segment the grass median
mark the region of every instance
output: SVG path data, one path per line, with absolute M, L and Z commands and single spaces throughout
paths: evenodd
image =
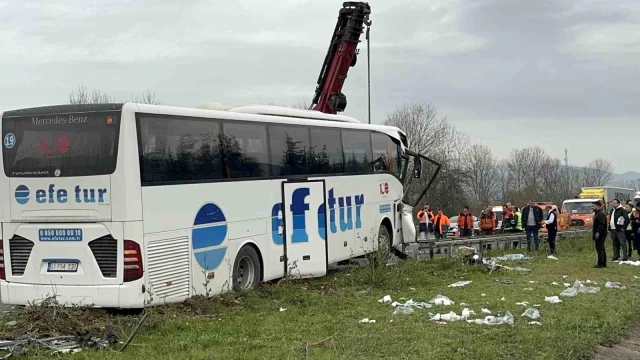
M 431 261 L 405 261 L 393 266 L 379 267 L 367 266 L 334 272 L 325 278 L 265 285 L 258 291 L 241 294 L 229 293 L 208 300 L 196 297 L 184 304 L 150 308 L 148 318 L 130 347 L 121 353 L 89 350 L 73 355 L 74 359 L 286 359 L 290 358 L 345 359 L 397 358 L 424 359 L 587 359 L 598 345 L 615 342 L 639 320 L 637 267 L 612 263 L 605 269 L 594 269 L 595 255 L 592 240 L 580 239 L 559 243 L 558 260 L 547 259 L 546 254 L 531 253 L 532 260 L 501 262 L 505 265 L 529 268 L 529 272 L 520 273 L 497 269 L 491 273 L 476 266 L 463 265 L 459 259 L 448 258 Z M 482 307 L 503 315 L 508 310 L 515 318 L 515 325 L 488 326 L 468 323 L 464 321 L 442 324 L 430 320 L 427 312 L 460 313 L 464 306 L 476 312 L 475 318 L 483 318 Z M 408 315 L 394 314 L 391 305 L 377 302 L 385 295 L 402 302 L 401 298 L 427 302 L 440 293 L 455 301 L 456 305 L 419 309 Z M 136 320 L 101 316 L 99 322 L 91 323 L 91 311 L 69 308 L 67 316 L 88 327 L 105 330 L 112 320 L 123 338 Z M 576 280 L 595 282 L 602 289 L 596 294 L 581 293 L 572 298 L 562 297 L 563 303 L 551 304 L 544 302 L 545 296 L 559 295 L 565 288 L 562 283 L 572 283 Z M 526 308 L 515 303 L 524 301 L 540 305 L 540 325 L 529 325 L 530 320 L 520 316 Z M 627 290 L 604 288 L 605 281 L 623 282 Z M 32 358 L 50 358 L 50 352 L 32 351 Z M 450 284 L 462 280 L 473 281 L 464 287 L 450 288 Z M 362 318 L 376 319 L 375 323 L 359 323 Z M 18 321 L 29 321 L 27 311 Z

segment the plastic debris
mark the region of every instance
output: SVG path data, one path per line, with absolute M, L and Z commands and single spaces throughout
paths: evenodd
M 464 308 L 462 311 L 461 316 L 463 320 L 467 320 L 471 315 L 475 315 L 475 313 L 474 311 L 469 309 L 470 308 Z
M 539 304 L 534 304 L 533 307 L 541 307 L 541 305 Z
M 542 324 L 540 322 L 536 321 L 532 321 L 528 323 L 531 325 L 536 325 L 541 326 Z
M 578 295 L 578 291 L 577 289 L 573 287 L 568 287 L 570 288 L 567 288 L 560 293 L 560 296 L 567 297 L 574 297 Z
M 523 288 L 524 291 L 532 291 L 535 289 L 531 288 Z
M 528 317 L 533 320 L 539 319 L 540 317 L 540 313 L 538 309 L 534 308 L 529 308 L 525 310 L 525 312 L 520 316 L 524 317 Z
M 391 305 L 394 307 L 404 306 L 408 307 L 423 308 L 431 308 L 433 305 L 429 303 L 421 302 L 416 302 L 411 299 L 410 299 L 403 303 L 393 302 Z
M 554 281 L 554 282 L 551 283 L 551 285 L 556 285 L 554 286 L 560 285 L 558 283 Z
M 491 311 L 485 308 L 482 308 L 481 311 L 482 313 L 487 314 L 491 314 Z
M 552 255 L 550 255 L 546 257 L 549 259 L 556 260 L 558 260 L 558 258 Z
M 607 281 L 604 286 L 607 288 L 620 289 L 626 289 L 626 288 L 622 283 L 618 282 L 611 282 Z
M 559 297 L 558 296 L 554 296 L 548 297 L 545 296 L 545 301 L 553 304 L 562 303 L 563 301 L 559 299 Z
M 376 320 L 367 318 L 363 318 L 365 319 L 360 320 L 360 323 L 376 323 Z
M 382 298 L 383 299 L 378 300 L 379 303 L 391 303 L 392 301 L 391 296 L 389 295 L 387 295 Z
M 563 275 L 563 278 L 567 278 L 569 276 L 567 275 Z
M 416 291 L 416 289 L 412 287 L 408 288 L 411 290 L 409 291 Z
M 640 266 L 640 261 L 620 261 L 619 264 L 622 265 Z
M 461 315 L 457 315 L 455 312 L 443 313 L 445 314 L 437 313 L 438 314 L 429 313 L 430 320 L 433 321 L 456 322 L 456 321 L 467 320 L 470 316 L 475 315 L 474 311 L 467 308 L 462 310 Z
M 566 287 L 570 287 L 572 285 L 569 283 L 564 283 L 562 284 Z
M 428 302 L 435 305 L 444 305 L 446 306 L 455 304 L 455 302 L 446 296 L 440 295 L 438 295 Z
M 481 325 L 502 325 L 506 324 L 514 326 L 515 321 L 513 315 L 507 311 L 503 317 L 492 316 L 488 316 L 483 319 L 467 320 L 467 322 L 471 323 L 475 323 Z
M 481 296 L 484 297 L 487 295 L 484 293 L 482 293 Z
M 583 282 L 576 280 L 573 286 L 572 287 L 576 289 L 578 292 L 583 293 L 597 293 L 601 290 L 600 289 L 599 287 L 589 287 L 585 286 Z
M 523 302 L 519 302 L 514 305 L 522 306 L 526 307 L 529 306 L 529 303 L 525 301 Z
M 286 311 L 288 309 L 286 308 L 280 307 L 279 311 L 282 312 Z
M 535 281 L 532 280 L 528 282 L 530 283 L 534 284 L 532 283 L 536 283 L 539 281 Z
M 506 301 L 505 297 L 503 297 L 499 300 L 502 301 Z
M 447 287 L 462 287 L 467 285 L 473 282 L 471 281 L 458 281 L 458 282 L 451 284 Z
M 510 261 L 525 260 L 529 260 L 532 258 L 530 257 L 526 257 L 525 255 L 521 254 L 508 254 L 498 257 L 494 257 L 489 260 L 494 261 Z
M 394 314 L 402 314 L 406 315 L 413 314 L 414 310 L 411 306 L 404 305 L 400 305 L 396 307 L 393 313 Z

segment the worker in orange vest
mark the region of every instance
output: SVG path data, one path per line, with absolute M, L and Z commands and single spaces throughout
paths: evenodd
M 428 225 L 433 221 L 433 215 L 428 205 L 424 205 L 422 209 L 417 213 L 417 217 L 419 221 L 419 240 L 427 240 L 428 238 L 427 233 L 428 229 Z
M 495 228 L 495 221 L 496 217 L 490 206 L 487 206 L 483 211 L 480 217 L 480 229 L 483 235 L 493 235 Z
M 433 220 L 434 228 L 434 232 L 437 239 L 446 239 L 446 234 L 449 228 L 450 224 L 450 219 L 445 215 L 443 213 L 442 209 L 438 209 L 438 213 Z

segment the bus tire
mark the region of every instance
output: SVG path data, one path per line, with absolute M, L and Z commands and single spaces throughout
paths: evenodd
M 374 266 L 385 265 L 388 263 L 391 256 L 391 238 L 388 227 L 383 223 L 379 226 L 378 235 L 378 245 L 377 249 L 374 253 L 370 254 L 369 259 Z
M 241 248 L 236 257 L 234 262 L 232 279 L 233 283 L 233 290 L 237 292 L 256 289 L 262 277 L 262 269 L 258 253 L 252 245 L 246 245 Z

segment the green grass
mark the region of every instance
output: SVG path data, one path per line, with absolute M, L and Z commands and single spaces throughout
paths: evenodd
M 640 275 L 639 268 L 613 263 L 606 269 L 593 269 L 595 254 L 591 240 L 573 240 L 559 244 L 559 261 L 549 260 L 542 254 L 532 254 L 533 260 L 507 263 L 531 269 L 528 274 L 497 270 L 490 274 L 476 266 L 464 266 L 458 259 L 442 259 L 429 262 L 406 261 L 398 265 L 378 268 L 365 267 L 332 273 L 324 278 L 262 286 L 260 291 L 243 294 L 226 294 L 211 300 L 197 298 L 185 304 L 149 309 L 149 317 L 130 347 L 122 353 L 84 351 L 72 356 L 76 359 L 280 359 L 308 358 L 323 359 L 573 359 L 588 358 L 598 344 L 609 344 L 624 336 L 638 319 L 638 286 L 634 274 Z M 429 320 L 428 312 L 461 312 L 460 302 L 466 303 L 482 318 L 481 308 L 486 307 L 495 314 L 510 311 L 516 318 L 515 326 L 504 325 L 493 327 L 462 322 L 438 324 Z M 397 300 L 403 298 L 426 302 L 438 294 L 447 295 L 457 303 L 452 306 L 437 306 L 431 309 L 417 309 L 412 315 L 392 315 L 393 307 L 377 302 L 386 294 Z M 576 279 L 596 281 L 602 290 L 597 294 L 580 294 L 574 298 L 564 298 L 561 304 L 544 303 L 544 296 L 560 295 L 565 281 L 572 284 Z M 528 320 L 520 316 L 526 308 L 514 304 L 523 301 L 540 305 L 542 327 L 529 325 Z M 604 289 L 604 281 L 618 281 L 626 285 L 628 290 Z M 468 286 L 448 289 L 449 284 L 462 279 L 474 281 Z M 377 320 L 376 324 L 363 324 L 358 321 L 364 317 Z M 32 353 L 32 358 L 50 358 L 49 353 Z M 498 280 L 513 280 L 515 284 L 504 284 Z M 280 306 L 288 310 L 279 312 Z

